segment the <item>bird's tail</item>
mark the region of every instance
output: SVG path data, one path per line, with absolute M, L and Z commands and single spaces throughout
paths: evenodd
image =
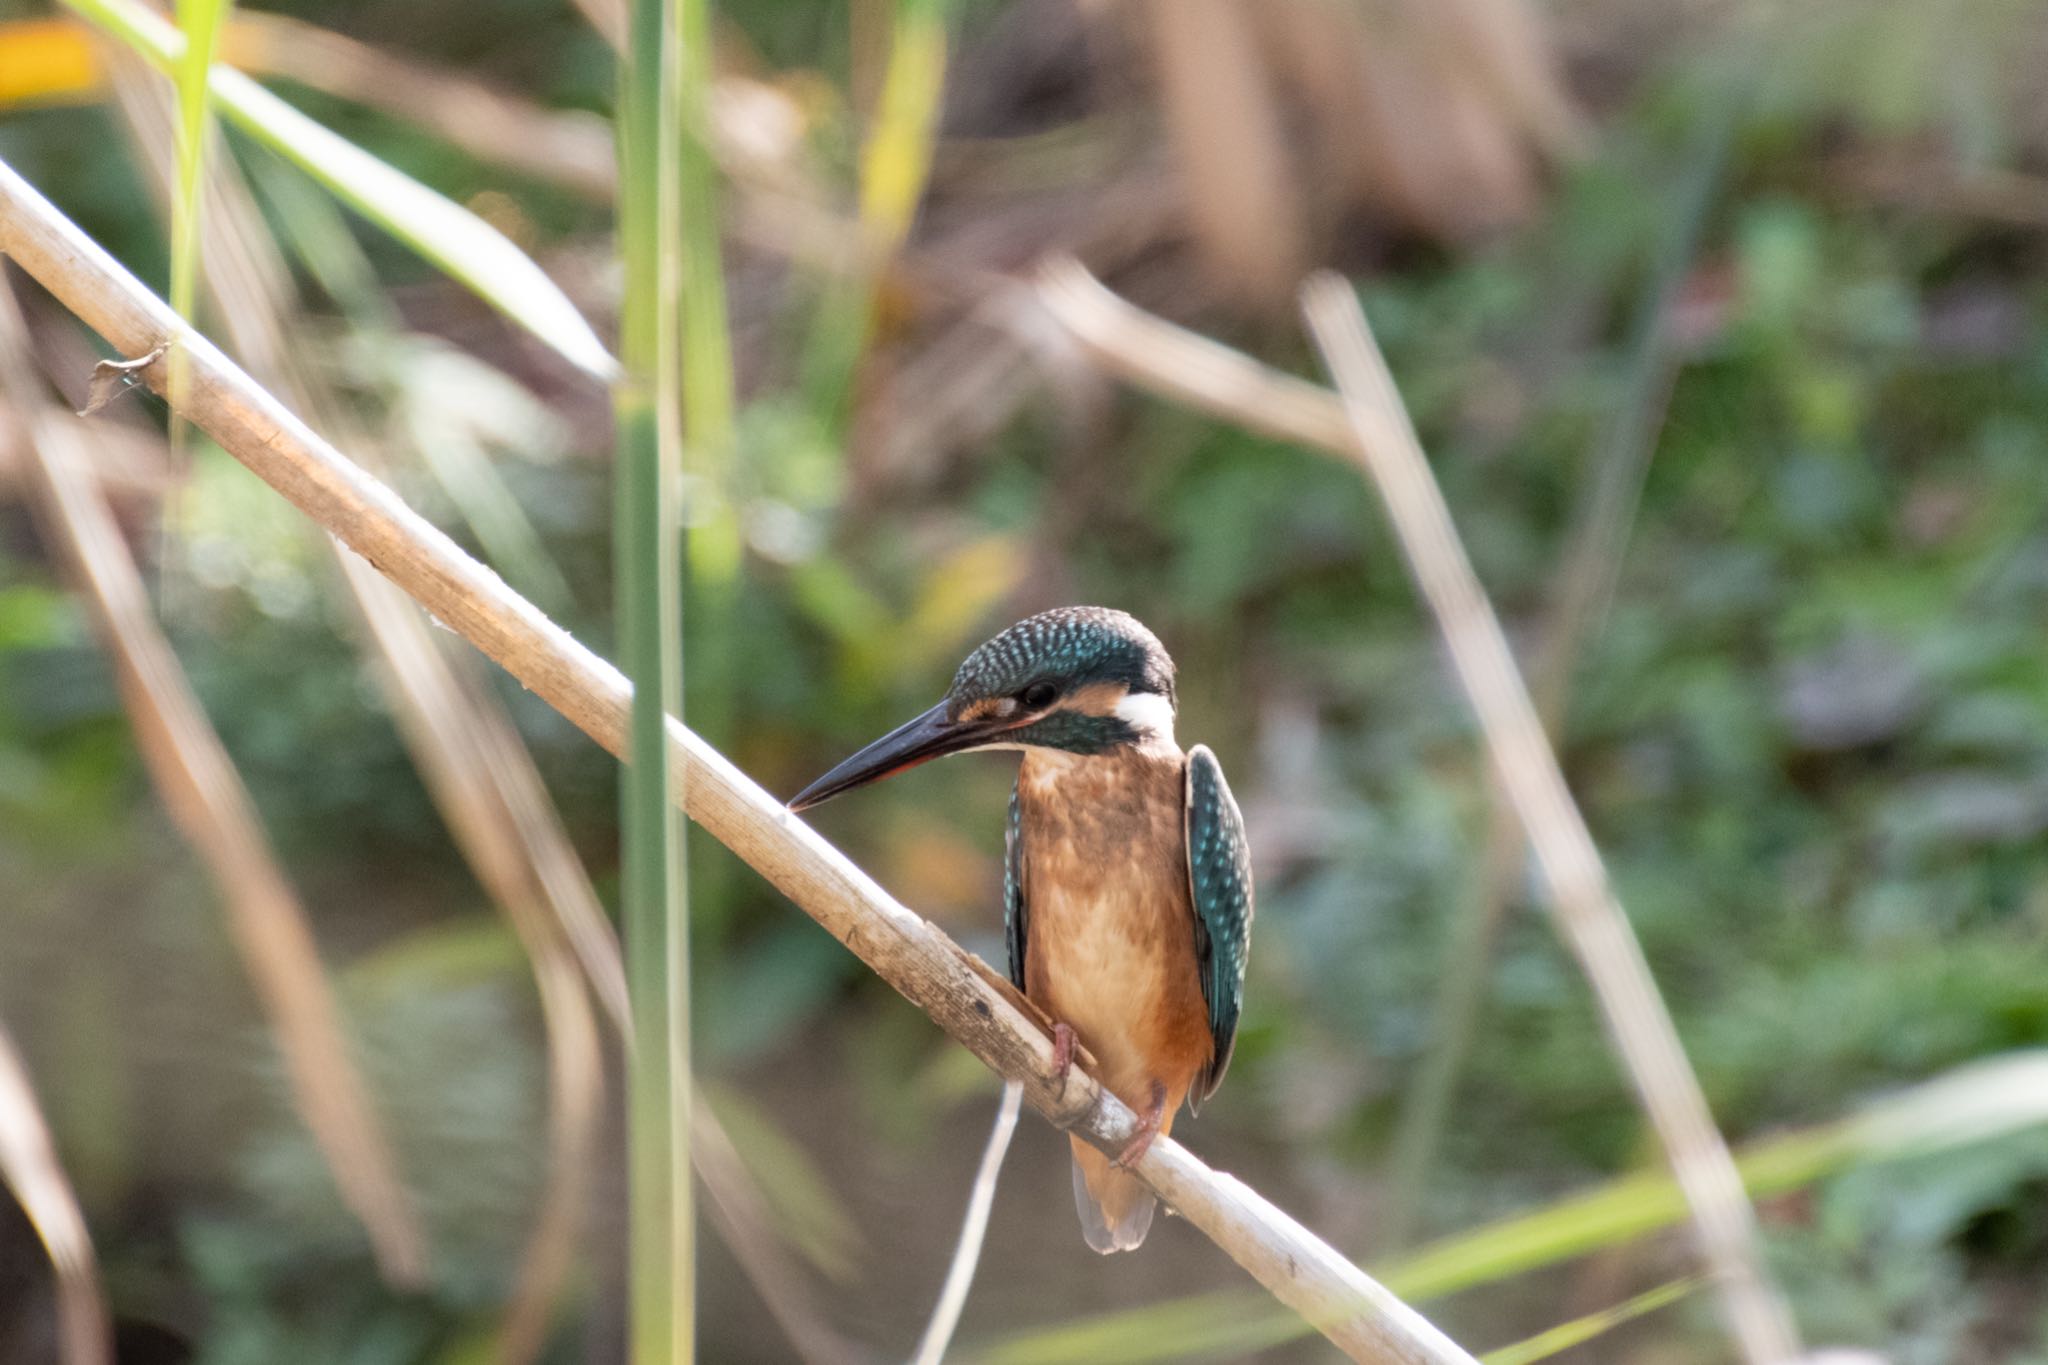
M 1111 1158 L 1078 1138 L 1070 1138 L 1073 1151 L 1073 1189 L 1076 1206 L 1088 1246 L 1103 1254 L 1137 1249 L 1144 1241 L 1156 1210 L 1156 1197 L 1135 1176 L 1111 1166 Z

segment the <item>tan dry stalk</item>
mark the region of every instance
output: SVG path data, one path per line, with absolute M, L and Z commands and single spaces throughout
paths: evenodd
M 175 824 L 207 866 L 226 904 L 230 930 L 275 1031 L 296 1101 L 349 1206 L 364 1223 L 383 1274 L 395 1285 L 419 1286 L 426 1278 L 426 1240 L 343 1034 L 338 1009 L 305 914 L 267 844 L 254 804 L 154 618 L 141 574 L 92 474 L 91 437 L 74 415 L 43 403 L 32 380 L 26 340 L 11 294 L 0 294 L 0 380 L 16 413 L 31 413 L 24 445 L 31 455 L 41 527 L 74 576 L 102 635 L 146 765 Z
M 0 248 L 125 355 L 141 357 L 175 337 L 192 359 L 188 418 L 238 459 L 616 756 L 625 748 L 630 686 L 618 670 L 601 660 L 311 430 L 181 320 L 7 166 L 0 165 Z M 1106 1151 L 1118 1151 L 1136 1132 L 1132 1112 L 1083 1073 L 1053 1081 L 1051 1040 L 1042 1019 L 999 976 L 928 921 L 897 903 L 864 873 L 691 731 L 671 721 L 671 742 L 684 773 L 689 815 L 772 882 L 901 993 L 999 1074 L 1021 1082 L 1034 1109 Z M 1469 1363 L 1469 1355 L 1328 1245 L 1243 1183 L 1196 1160 L 1180 1143 L 1166 1138 L 1154 1144 L 1135 1171 L 1167 1203 L 1355 1360 Z M 159 360 L 139 368 L 140 376 L 161 393 L 165 368 Z
M 1348 281 L 1327 273 L 1314 276 L 1303 290 L 1304 315 L 1344 400 L 1361 463 L 1383 498 L 1419 588 L 1435 616 L 1482 730 L 1497 778 L 1523 825 L 1551 899 L 1557 925 L 1595 991 L 1607 1027 L 1690 1205 L 1701 1252 L 1715 1278 L 1726 1322 L 1748 1360 L 1763 1365 L 1796 1358 L 1799 1344 L 1788 1307 L 1764 1272 L 1753 1211 L 1629 923 L 1559 765 L 1492 607 L 1470 563 L 1399 394 Z
M 1286 130 L 1286 112 L 1276 97 L 1275 78 L 1259 49 L 1259 8 L 1239 0 L 1148 0 L 1141 8 L 1157 77 L 1166 133 L 1178 167 L 1192 233 L 1215 281 L 1247 302 L 1283 301 L 1305 264 L 1307 232 Z
M 1061 255 L 1040 267 L 1038 295 L 1049 311 L 1097 364 L 1123 381 L 1224 419 L 1246 430 L 1350 461 L 1357 459 L 1355 440 L 1341 399 L 1326 388 L 1272 369 L 1236 350 L 1168 322 L 1133 305 L 1104 286 L 1077 259 Z
M 109 495 L 119 500 L 160 500 L 174 484 L 160 440 L 110 425 L 90 451 L 94 478 Z M 20 488 L 24 497 L 33 477 L 30 453 L 24 443 L 13 441 L 0 444 L 0 493 L 11 493 Z M 0 404 L 0 425 L 18 429 L 24 424 L 11 408 Z
M 549 1160 L 539 1208 L 498 1335 L 497 1359 L 516 1365 L 540 1354 L 584 1224 L 603 1100 L 603 1064 L 600 1040 L 583 973 L 562 934 L 558 906 L 544 887 L 545 868 L 573 855 L 550 806 L 540 813 L 505 793 L 505 768 L 530 765 L 531 759 L 496 709 L 451 666 L 409 598 L 344 550 L 339 553 L 350 589 L 377 646 L 385 691 L 415 763 L 472 870 L 512 925 L 531 963 L 544 1020 L 547 1045 Z M 553 880 L 587 886 L 579 863 L 571 875 Z
M 78 1200 L 58 1160 L 26 1068 L 4 1027 L 0 1027 L 0 1182 L 9 1188 L 43 1243 L 54 1267 L 58 1316 L 58 1339 L 63 1365 L 111 1365 L 113 1332 L 94 1250 Z
M 803 1270 L 773 1229 L 773 1215 L 763 1192 L 716 1113 L 702 1085 L 698 1085 L 691 1107 L 691 1149 L 693 1165 L 704 1185 L 711 1213 L 720 1221 L 723 1239 L 805 1365 L 857 1365 L 867 1354 L 830 1327 Z

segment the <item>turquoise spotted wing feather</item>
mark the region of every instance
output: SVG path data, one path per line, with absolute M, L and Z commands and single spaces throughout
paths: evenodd
M 1028 929 L 1025 904 L 1019 798 L 1014 785 L 1009 804 L 1006 831 L 1006 854 L 1004 872 L 1004 927 L 1010 978 L 1020 991 L 1025 990 L 1025 957 Z
M 1185 834 L 1199 963 L 1214 1047 L 1213 1059 L 1187 1097 L 1191 1113 L 1216 1090 L 1231 1060 L 1242 1002 L 1254 900 L 1252 872 L 1242 817 L 1214 754 L 1205 746 L 1197 745 L 1187 754 Z

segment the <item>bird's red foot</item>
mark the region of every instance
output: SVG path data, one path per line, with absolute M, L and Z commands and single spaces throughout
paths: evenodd
M 1120 1169 L 1132 1169 L 1143 1157 L 1158 1135 L 1163 1123 L 1166 1093 L 1164 1083 L 1156 1079 L 1152 1083 L 1152 1098 L 1145 1110 L 1139 1114 L 1137 1133 L 1111 1163 L 1113 1167 Z
M 1077 1035 L 1074 1029 L 1065 1022 L 1055 1022 L 1053 1029 L 1054 1057 L 1053 1077 L 1063 1095 L 1067 1079 L 1072 1069 L 1076 1053 Z

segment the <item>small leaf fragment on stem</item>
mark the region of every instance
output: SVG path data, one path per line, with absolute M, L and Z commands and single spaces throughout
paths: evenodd
M 141 373 L 165 355 L 168 343 L 160 343 L 146 354 L 134 359 L 121 360 L 105 359 L 96 364 L 90 377 L 87 402 L 77 413 L 82 417 L 89 417 L 101 410 L 138 381 Z

